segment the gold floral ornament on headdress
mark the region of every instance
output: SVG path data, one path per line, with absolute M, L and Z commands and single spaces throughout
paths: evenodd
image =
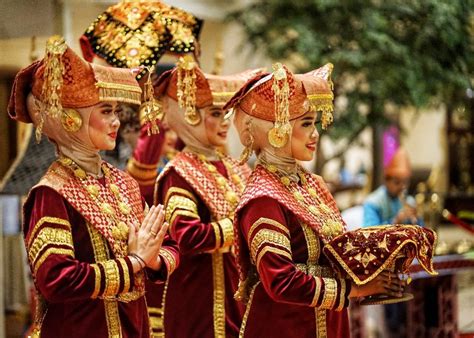
M 147 130 L 148 136 L 159 133 L 159 128 L 156 121 L 161 121 L 164 115 L 162 107 L 161 102 L 154 97 L 154 90 L 151 78 L 151 74 L 153 74 L 154 70 L 154 66 L 150 67 L 152 68 L 147 67 L 148 73 L 148 78 L 144 86 L 143 96 L 143 102 L 139 110 L 140 121 L 141 125 L 148 123 L 148 127 Z
M 56 35 L 49 38 L 46 45 L 46 54 L 44 60 L 45 69 L 43 75 L 43 84 L 41 92 L 40 123 L 37 126 L 35 134 L 37 142 L 40 142 L 44 121 L 44 116 L 50 116 L 53 118 L 59 118 L 62 112 L 61 95 L 61 89 L 63 80 L 64 66 L 62 62 L 62 55 L 66 52 L 67 48 L 64 38 Z
M 185 121 L 192 126 L 197 125 L 201 120 L 200 115 L 196 108 L 196 97 L 195 93 L 197 88 L 196 83 L 196 74 L 195 69 L 197 65 L 195 61 L 191 56 L 188 55 L 180 58 L 177 64 L 177 93 L 178 103 L 180 108 L 185 108 Z
M 289 122 L 290 115 L 289 110 L 289 102 L 290 88 L 288 82 L 287 74 L 285 69 L 281 63 L 276 63 L 273 67 L 274 71 L 273 74 L 273 81 L 272 88 L 274 95 L 274 101 L 275 119 L 274 126 L 268 133 L 268 140 L 273 147 L 280 148 L 284 147 L 287 143 L 291 132 L 291 125 Z

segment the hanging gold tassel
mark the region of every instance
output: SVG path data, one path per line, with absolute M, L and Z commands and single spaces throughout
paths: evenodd
M 45 105 L 45 114 L 55 118 L 59 118 L 62 112 L 61 95 L 61 89 L 63 82 L 64 65 L 62 61 L 62 56 L 67 49 L 67 46 L 64 39 L 57 35 L 51 37 L 47 40 L 46 53 L 43 63 L 45 67 L 43 77 L 43 85 L 41 95 L 41 100 Z
M 291 125 L 289 122 L 289 96 L 290 90 L 288 82 L 286 70 L 281 63 L 276 63 L 273 67 L 274 70 L 273 75 L 273 80 L 272 89 L 274 93 L 274 101 L 275 119 L 274 126 L 268 133 L 268 140 L 273 147 L 280 148 L 284 147 L 288 142 L 291 131 Z
M 148 78 L 144 86 L 144 101 L 139 110 L 140 122 L 143 124 L 148 123 L 147 133 L 150 137 L 151 134 L 159 134 L 159 128 L 156 121 L 160 121 L 163 119 L 164 115 L 161 102 L 154 97 L 154 91 L 152 82 L 151 75 L 154 71 L 154 66 L 150 68 L 147 68 L 148 72 Z
M 196 108 L 196 92 L 197 88 L 196 83 L 196 75 L 195 71 L 196 63 L 190 55 L 185 56 L 180 58 L 177 64 L 177 73 L 178 77 L 177 82 L 177 93 L 178 103 L 180 108 L 185 108 L 185 121 L 192 126 L 197 125 L 201 120 L 200 115 Z
M 334 108 L 333 103 L 333 97 L 334 97 L 332 93 L 328 94 L 318 94 L 308 95 L 308 99 L 310 103 L 311 110 L 317 112 L 321 112 L 321 120 L 322 128 L 325 129 L 331 125 L 333 121 L 333 112 Z

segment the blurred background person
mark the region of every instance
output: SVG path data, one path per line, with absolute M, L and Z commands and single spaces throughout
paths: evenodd
M 384 169 L 384 184 L 368 195 L 363 205 L 363 227 L 369 226 L 387 224 L 423 224 L 422 219 L 417 216 L 416 205 L 415 199 L 411 196 L 407 195 L 407 190 L 412 173 L 409 158 L 406 150 L 400 147 Z

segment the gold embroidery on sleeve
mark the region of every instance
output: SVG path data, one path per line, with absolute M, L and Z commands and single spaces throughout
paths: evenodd
M 233 244 L 234 238 L 233 224 L 231 220 L 229 218 L 225 218 L 219 221 L 218 222 L 218 223 L 222 230 L 223 236 L 223 242 L 222 246 L 225 247 L 231 246 Z
M 141 182 L 151 182 L 153 184 L 158 174 L 157 171 L 157 164 L 144 164 L 136 160 L 132 156 L 127 164 L 127 171 L 132 177 Z
M 290 239 L 286 236 L 278 231 L 267 229 L 263 229 L 258 231 L 251 241 L 250 249 L 253 260 L 255 263 L 257 260 L 257 256 L 258 252 L 262 246 L 267 245 L 273 246 L 277 246 L 288 251 L 291 256 L 291 250 Z
M 101 276 L 100 269 L 97 264 L 92 264 L 91 267 L 92 265 L 95 275 L 95 281 L 93 294 L 91 296 L 92 299 L 94 299 L 98 297 L 100 291 L 101 281 Z
M 54 217 L 50 217 L 46 216 L 47 217 L 43 217 L 36 223 L 31 232 L 30 235 L 27 246 L 30 247 L 33 240 L 36 236 L 36 234 L 41 228 L 44 223 L 50 223 L 54 224 L 63 225 L 67 227 L 68 229 L 72 229 L 70 224 L 67 220 Z
M 252 237 L 253 233 L 257 228 L 259 226 L 262 224 L 268 224 L 277 228 L 281 230 L 287 234 L 289 238 L 290 236 L 290 232 L 288 228 L 280 223 L 274 220 L 269 218 L 261 217 L 253 224 L 249 230 L 248 235 L 249 240 Z
M 70 231 L 65 229 L 45 227 L 39 231 L 37 235 L 32 241 L 28 251 L 29 260 L 33 267 L 34 273 L 36 273 L 39 267 L 47 258 L 50 254 L 62 254 L 74 257 L 74 249 L 72 235 Z
M 129 273 L 129 269 L 125 260 L 126 259 L 121 258 L 117 260 L 120 264 L 122 268 L 123 272 L 124 284 L 122 293 L 126 293 L 130 291 L 131 282 Z
M 337 288 L 337 283 L 335 279 L 327 278 L 323 278 L 324 284 L 324 295 L 323 300 L 321 306 L 321 308 L 328 309 L 332 309 L 334 306 L 336 300 Z
M 118 266 L 114 260 L 108 260 L 108 261 L 97 263 L 102 265 L 105 271 L 105 289 L 103 295 L 105 297 L 112 297 L 117 295 L 118 293 L 120 281 Z
M 215 236 L 215 240 L 216 244 L 215 245 L 215 249 L 221 247 L 221 243 L 222 241 L 221 236 L 221 232 L 219 224 L 216 222 L 212 222 L 211 225 L 214 231 Z
M 194 214 L 198 214 L 198 211 L 196 203 L 191 199 L 178 195 L 172 195 L 166 204 L 165 217 L 165 218 L 168 222 L 171 218 L 171 217 L 176 210 L 185 210 Z
M 164 204 L 167 204 L 170 197 L 175 194 L 182 195 L 185 197 L 187 197 L 197 203 L 197 200 L 193 193 L 187 190 L 180 188 L 176 187 L 172 187 L 168 189 L 168 190 L 165 197 Z
M 319 277 L 314 276 L 315 284 L 315 290 L 314 294 L 313 299 L 310 305 L 311 307 L 315 307 L 319 298 L 321 291 L 321 281 Z
M 168 279 L 173 272 L 176 268 L 176 261 L 174 255 L 167 249 L 162 247 L 159 254 L 163 259 L 165 264 L 166 264 L 168 271 Z

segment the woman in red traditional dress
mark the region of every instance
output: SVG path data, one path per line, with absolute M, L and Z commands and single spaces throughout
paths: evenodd
M 203 73 L 192 59 L 180 59 L 176 68 L 163 74 L 155 85 L 155 94 L 161 99 L 168 124 L 185 144 L 185 148 L 170 161 L 158 177 L 155 190 L 155 202 L 165 206 L 171 237 L 177 241 L 182 255 L 180 266 L 170 278 L 163 290 L 148 290 L 147 297 L 148 304 L 160 306 L 165 337 L 237 337 L 244 309 L 233 297 L 239 279 L 234 256 L 231 250 L 233 242 L 233 213 L 250 170 L 245 166 L 241 166 L 234 160 L 219 153 L 216 148 L 225 145 L 229 124 L 224 118 L 223 104 L 256 72 L 252 71 L 230 76 L 217 76 Z
M 225 109 L 233 108 L 235 115 L 234 121 L 247 155 L 256 150 L 258 162 L 255 169 L 251 175 L 235 215 L 236 238 L 240 278 L 239 289 L 235 296 L 246 303 L 246 310 L 240 332 L 240 337 L 350 337 L 347 309 L 349 298 L 384 292 L 400 295 L 400 286 L 393 274 L 384 273 L 373 281 L 362 287 L 352 285 L 350 280 L 338 275 L 321 253 L 324 243 L 344 231 L 345 226 L 334 200 L 321 177 L 305 171 L 296 161 L 307 161 L 313 158 L 319 136 L 316 127 L 317 113 L 322 112 L 323 128 L 332 121 L 331 64 L 303 75 L 293 74 L 280 64 L 275 64 L 273 73 L 260 75 L 252 79 L 226 104 Z
M 167 225 L 163 223 L 164 213 L 161 206 L 152 207 L 146 215 L 138 184 L 126 174 L 100 159 L 99 150 L 113 149 L 119 125 L 118 115 L 121 102 L 141 104 L 141 90 L 131 70 L 92 65 L 81 59 L 67 46 L 62 38 L 55 36 L 48 40 L 45 58 L 20 71 L 16 77 L 8 109 L 10 116 L 19 121 L 36 124 L 38 139 L 42 132 L 56 145 L 58 157 L 37 185 L 31 189 L 24 206 L 23 228 L 29 264 L 40 299 L 34 335 L 44 337 L 149 337 L 150 333 L 144 291 L 146 277 L 158 282 L 166 280 L 178 263 L 178 250 L 175 242 L 166 235 Z

